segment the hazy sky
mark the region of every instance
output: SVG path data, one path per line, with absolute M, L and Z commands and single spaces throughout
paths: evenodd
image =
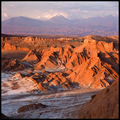
M 110 15 L 117 16 L 118 14 L 118 2 L 116 1 L 105 2 L 105 1 L 100 2 L 90 1 L 86 2 L 76 1 L 74 2 L 70 1 L 66 2 L 64 1 L 60 2 L 58 1 L 51 2 L 53 1 L 45 2 L 42 1 L 38 2 L 39 1 L 35 2 L 34 1 L 28 2 L 18 2 L 14 2 L 10 1 L 12 2 L 2 2 L 2 20 L 8 19 L 9 18 L 19 16 L 23 16 L 38 19 L 48 19 L 54 16 L 58 15 L 62 15 L 69 19 L 84 18 L 94 17 L 101 16 L 105 16 Z

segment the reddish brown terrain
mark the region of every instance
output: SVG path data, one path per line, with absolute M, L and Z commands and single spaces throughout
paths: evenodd
M 72 38 L 68 37 L 58 38 L 44 38 L 29 36 L 13 37 L 15 36 L 4 36 L 4 34 L 1 38 L 2 60 L 2 69 L 1 67 L 2 72 L 10 71 L 15 72 L 17 71 L 16 75 L 22 78 L 28 79 L 33 82 L 34 86 L 32 90 L 35 90 L 47 92 L 57 92 L 61 88 L 66 90 L 70 90 L 74 88 L 88 88 L 101 89 L 105 88 L 104 90 L 100 91 L 100 93 L 93 97 L 91 101 L 79 108 L 81 109 L 79 110 L 76 109 L 76 117 L 81 118 L 118 118 L 118 88 L 119 80 L 118 82 L 119 76 L 119 49 L 118 42 L 119 44 L 118 36 L 100 36 L 90 35 L 83 37 L 76 37 Z M 25 71 L 27 69 L 30 71 L 26 73 L 21 73 L 21 71 Z
M 71 87 L 72 82 L 73 83 L 77 83 L 81 86 L 97 88 L 100 88 L 105 87 L 112 83 L 112 81 L 118 79 L 118 69 L 119 71 L 118 63 L 119 59 L 117 49 L 118 51 L 118 46 L 115 46 L 118 41 L 112 41 L 113 38 L 110 37 L 106 38 L 104 37 L 105 40 L 103 41 L 102 37 L 96 36 L 86 36 L 83 38 L 85 42 L 80 42 L 78 47 L 70 44 L 72 43 L 68 40 L 62 43 L 65 45 L 61 47 L 60 46 L 56 46 L 56 47 L 52 46 L 41 50 L 41 48 L 39 51 L 39 46 L 35 47 L 33 47 L 33 49 L 29 49 L 32 45 L 29 47 L 21 47 L 14 45 L 9 44 L 11 43 L 4 42 L 4 45 L 2 45 L 3 56 L 4 56 L 4 52 L 8 51 L 17 53 L 18 56 L 20 51 L 21 52 L 28 52 L 24 58 L 20 59 L 14 59 L 2 57 L 3 64 L 2 65 L 2 71 L 9 70 L 7 71 L 21 70 L 26 68 L 24 67 L 31 67 L 32 65 L 32 69 L 37 70 L 44 70 L 45 75 L 44 78 L 42 78 L 44 82 L 42 82 L 43 84 L 46 80 L 47 84 L 49 81 L 49 87 L 52 83 L 56 85 L 60 84 L 67 88 Z M 35 46 L 35 42 L 38 41 L 38 45 L 40 40 L 40 39 L 29 37 L 25 37 L 22 44 L 27 43 L 25 42 L 31 43 Z M 39 74 L 35 76 L 31 74 L 30 78 L 34 80 L 34 76 L 38 78 L 40 78 Z M 56 72 L 52 73 L 48 73 L 48 70 L 52 70 L 57 71 L 55 70 L 60 69 Z M 26 61 L 30 64 L 30 65 L 22 63 Z M 40 85 L 39 81 L 38 83 L 40 87 L 40 88 L 45 86 Z M 68 43 L 68 45 L 65 44 Z
M 119 96 L 118 98 L 119 94 L 119 83 L 118 81 L 114 81 L 112 85 L 103 90 L 96 95 L 93 95 L 91 100 L 87 103 L 85 104 L 77 110 L 74 113 L 72 117 L 74 118 L 85 119 L 95 119 L 99 118 L 101 119 L 106 118 L 110 119 L 119 118 Z

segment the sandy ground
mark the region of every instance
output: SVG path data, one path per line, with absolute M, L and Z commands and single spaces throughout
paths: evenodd
M 77 89 L 69 90 L 64 91 L 55 93 L 36 93 L 36 94 L 29 91 L 28 93 L 25 88 L 24 90 L 22 86 L 21 88 L 15 90 L 7 89 L 9 90 L 5 93 L 2 93 L 2 113 L 6 115 L 6 116 L 18 118 L 72 118 L 71 114 L 76 108 L 81 106 L 84 103 L 90 100 L 92 95 L 96 94 L 100 89 L 81 88 Z M 28 112 L 18 113 L 17 111 L 21 106 L 30 104 L 33 103 L 41 103 L 48 106 L 48 107 L 34 110 L 26 111 Z M 12 74 L 10 74 L 2 73 L 2 83 L 4 83 L 10 81 L 11 76 L 12 77 L 14 78 Z M 6 89 L 4 85 L 4 88 L 2 85 L 2 90 Z M 21 90 L 22 88 L 22 92 Z

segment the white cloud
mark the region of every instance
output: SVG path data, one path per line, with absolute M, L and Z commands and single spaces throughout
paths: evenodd
M 36 16 L 32 16 L 37 19 L 46 20 L 58 15 L 61 15 L 67 18 L 68 18 L 68 14 L 64 13 L 65 12 L 61 12 L 50 10 L 43 13 L 41 12 L 37 12 L 38 15 Z
M 57 15 L 62 15 L 67 18 L 72 19 L 85 18 L 101 16 L 114 15 L 114 16 L 118 15 L 119 10 L 118 9 L 118 3 L 116 2 L 2 2 L 2 18 L 3 16 L 5 20 L 6 19 L 11 17 L 20 16 L 24 16 L 33 18 L 46 20 Z
M 34 18 L 39 19 L 41 18 L 41 16 L 37 16 Z
M 62 12 L 56 12 L 54 13 L 50 13 L 46 14 L 43 16 L 45 19 L 49 19 L 55 16 L 60 15 L 61 15 L 67 18 L 67 14 L 66 14 Z

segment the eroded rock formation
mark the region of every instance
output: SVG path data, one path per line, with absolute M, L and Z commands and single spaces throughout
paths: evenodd
M 84 119 L 97 119 L 97 118 L 101 119 L 105 118 L 110 119 L 118 119 L 119 117 L 119 97 L 118 99 L 119 93 L 119 82 L 117 81 L 115 81 L 112 85 L 106 88 L 100 92 L 96 95 L 93 96 L 91 100 L 92 101 L 90 101 L 82 106 L 80 109 L 81 110 L 76 110 L 76 113 L 74 113 L 75 117 L 75 119 L 78 114 L 78 117 L 76 118 Z
M 2 49 L 2 51 L 29 51 L 29 49 L 28 48 L 20 47 L 15 46 L 8 43 L 5 43 Z
M 105 41 L 101 40 L 104 37 L 97 39 L 97 37 L 95 36 L 87 36 L 85 37 L 84 38 L 84 42 L 81 46 L 76 47 L 72 45 L 68 45 L 61 47 L 51 47 L 47 49 L 40 50 L 34 49 L 29 51 L 27 55 L 18 63 L 18 61 L 14 60 L 10 61 L 8 60 L 4 61 L 6 64 L 3 63 L 4 69 L 7 70 L 16 70 L 23 68 L 27 67 L 26 66 L 30 67 L 35 70 L 41 70 L 41 77 L 38 73 L 38 75 L 32 75 L 31 78 L 33 81 L 37 81 L 36 84 L 38 84 L 40 90 L 44 91 L 53 90 L 53 87 L 56 91 L 56 86 L 61 86 L 65 88 L 70 88 L 74 86 L 73 84 L 77 84 L 77 86 L 81 87 L 102 88 L 106 87 L 112 84 L 113 81 L 118 80 L 119 76 L 118 74 L 119 70 L 118 63 L 119 65 L 118 48 L 115 48 L 114 44 L 115 40 L 111 41 L 112 38 L 105 38 Z M 37 38 L 32 39 L 31 37 L 28 37 L 24 40 L 28 39 L 31 41 L 36 41 Z M 10 47 L 16 49 L 16 47 L 12 46 Z M 18 69 L 13 69 L 13 68 L 17 68 Z

